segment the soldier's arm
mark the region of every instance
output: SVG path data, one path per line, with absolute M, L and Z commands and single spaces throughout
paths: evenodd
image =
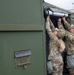
M 65 17 L 62 18 L 64 23 L 65 28 L 69 31 L 71 27 L 71 25 L 66 21 Z
M 55 27 L 51 20 L 50 21 L 50 27 L 53 32 L 55 29 Z
M 46 29 L 48 34 L 50 38 L 50 39 L 54 39 L 54 35 L 50 27 L 51 24 L 50 21 L 49 17 L 47 17 L 46 24 Z
M 57 25 L 59 29 L 64 29 L 63 24 L 61 22 L 61 18 L 59 18 L 58 21 Z

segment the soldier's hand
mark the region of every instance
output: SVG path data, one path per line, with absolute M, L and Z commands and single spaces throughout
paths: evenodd
M 50 21 L 50 16 L 47 16 L 47 19 L 45 20 Z
M 61 18 L 63 19 L 61 20 L 66 21 L 66 18 L 64 17 Z
M 58 18 L 58 22 L 61 22 L 61 18 Z

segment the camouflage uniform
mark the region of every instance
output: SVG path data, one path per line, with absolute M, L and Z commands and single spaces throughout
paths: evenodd
M 64 25 L 67 31 L 68 29 L 68 32 L 71 28 L 71 25 L 66 21 L 64 21 Z
M 49 52 L 48 60 L 51 60 L 53 65 L 53 71 L 52 75 L 62 75 L 63 69 L 63 61 L 60 51 L 60 45 L 59 40 L 53 33 L 50 27 L 52 26 L 50 25 L 53 25 L 51 21 L 49 22 L 48 20 L 46 23 L 46 29 L 48 33 L 50 39 L 49 46 L 50 54 Z M 54 30 L 54 27 L 53 28 Z
M 64 31 L 65 31 L 64 37 L 64 41 L 66 46 L 66 52 L 68 57 L 72 55 L 74 55 L 74 34 L 69 32 L 70 28 L 71 28 L 70 24 L 66 21 L 64 22 L 65 26 L 65 28 L 69 31 L 63 30 Z M 67 67 L 69 68 L 70 75 L 74 75 L 74 69 L 72 68 Z M 58 27 L 61 28 L 62 24 L 60 24 L 62 23 L 58 24 Z
M 60 21 L 59 23 L 58 21 L 58 28 L 61 29 L 65 29 Z

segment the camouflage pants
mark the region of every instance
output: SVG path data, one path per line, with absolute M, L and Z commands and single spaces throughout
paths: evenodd
M 52 75 L 64 75 L 62 74 L 63 72 L 63 60 L 61 55 L 59 55 L 57 59 L 54 60 L 53 65 L 53 71 Z
M 74 75 L 74 69 L 69 69 L 69 71 L 70 75 Z

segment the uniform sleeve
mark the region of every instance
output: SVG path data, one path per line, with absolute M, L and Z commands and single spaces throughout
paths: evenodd
M 65 28 L 69 31 L 71 27 L 71 25 L 66 21 L 64 21 L 64 24 Z
M 46 29 L 48 34 L 51 40 L 52 39 L 53 40 L 55 36 L 54 35 L 50 27 L 51 24 L 50 21 L 47 21 L 46 24 Z
M 51 20 L 50 21 L 50 27 L 53 32 L 55 29 L 55 27 Z
M 60 29 L 64 29 L 63 24 L 60 22 L 58 22 L 58 28 Z

